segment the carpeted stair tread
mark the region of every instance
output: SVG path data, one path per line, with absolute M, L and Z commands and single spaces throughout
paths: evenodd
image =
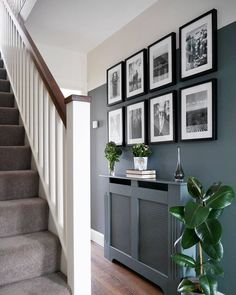
M 11 93 L 0 92 L 0 107 L 14 107 L 14 95 L 15 94 Z
M 6 79 L 7 75 L 6 70 L 2 68 L 0 68 L 0 79 Z
M 29 146 L 0 146 L 0 171 L 5 171 L 22 170 L 26 170 L 30 169 L 31 163 L 31 151 Z
M 1 79 L 0 80 L 0 91 L 5 92 L 10 92 L 10 82 L 9 80 Z
M 19 112 L 17 108 L 9 107 L 0 107 L 0 125 L 18 125 L 19 123 Z
M 25 134 L 24 127 L 19 125 L 0 125 L 0 146 L 20 146 L 24 145 L 24 136 Z
M 35 198 L 21 199 L 17 200 L 3 201 L 0 202 L 0 238 L 5 237 L 18 235 L 47 230 L 48 222 L 48 206 L 46 201 L 37 197 Z
M 4 286 L 0 288 L 0 295 L 71 295 L 71 294 L 67 285 L 65 276 L 61 273 L 54 273 L 52 274 L 51 274 L 32 279 L 26 280 L 16 283 Z
M 36 233 L 4 238 L 0 238 L 0 286 L 9 284 L 37 277 L 58 271 L 60 262 L 60 245 L 59 240 L 56 236 L 49 232 L 40 232 Z
M 38 194 L 39 180 L 37 171 L 31 170 L 19 170 L 17 171 L 0 171 L 0 201 L 7 200 L 21 199 L 28 198 L 36 197 Z

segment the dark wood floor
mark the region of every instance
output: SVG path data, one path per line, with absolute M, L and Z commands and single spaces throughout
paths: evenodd
M 158 288 L 158 287 L 149 282 L 127 268 L 118 263 L 112 263 L 103 257 L 103 248 L 92 242 L 92 295 L 114 295 L 112 294 L 121 295 L 164 295 Z

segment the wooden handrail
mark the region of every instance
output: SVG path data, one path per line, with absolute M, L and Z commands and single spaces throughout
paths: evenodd
M 19 14 L 17 17 L 16 17 L 7 1 L 8 0 L 3 0 L 4 3 L 8 10 L 13 22 L 21 36 L 27 49 L 31 55 L 31 56 L 34 61 L 36 67 L 49 93 L 54 105 L 64 124 L 66 127 L 66 108 L 65 99 L 58 85 L 46 64 L 38 49 L 25 26 L 23 21 Z

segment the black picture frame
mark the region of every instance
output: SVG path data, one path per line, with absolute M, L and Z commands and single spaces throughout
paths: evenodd
M 176 82 L 176 33 L 172 32 L 148 46 L 148 84 L 149 92 L 151 92 L 165 88 L 174 85 Z M 158 71 L 161 77 L 159 81 L 154 81 L 154 72 L 156 72 L 158 76 Z M 156 71 L 154 68 L 154 54 L 157 55 L 155 59 L 157 64 L 159 64 L 159 69 L 157 69 L 158 65 L 156 65 Z M 166 60 L 167 58 L 167 63 L 163 64 Z M 155 80 L 158 80 L 157 76 Z
M 122 61 L 109 68 L 106 73 L 107 84 L 107 106 L 111 106 L 120 103 L 124 101 L 124 62 Z M 116 73 L 117 78 L 113 77 Z
M 172 143 L 176 142 L 177 138 L 177 115 L 176 117 L 177 112 L 176 107 L 177 109 L 177 93 L 174 89 L 174 91 L 170 91 L 156 96 L 151 97 L 149 101 L 149 111 L 148 109 L 149 117 L 149 144 L 153 144 Z M 161 110 L 165 113 L 158 119 L 162 121 L 161 127 L 164 131 L 162 133 L 157 126 L 155 127 L 154 109 L 156 104 L 161 104 Z M 166 114 L 166 102 L 167 100 L 169 103 L 169 114 Z M 166 115 L 170 118 L 162 118 Z M 158 134 L 155 134 L 155 130 Z
M 126 144 L 127 146 L 131 146 L 138 143 L 142 143 L 146 144 L 147 142 L 148 129 L 147 118 L 147 102 L 148 101 L 145 100 L 130 104 L 126 106 L 125 119 L 125 124 Z M 137 109 L 142 107 L 142 113 L 141 111 L 142 117 L 142 121 L 137 124 L 138 125 L 136 129 L 137 133 L 139 133 L 141 128 L 141 136 L 140 137 L 132 138 L 130 136 L 130 131 L 132 127 L 130 124 L 132 119 L 131 116 L 130 112 Z
M 182 26 L 179 29 L 180 58 L 180 79 L 183 81 L 203 75 L 204 75 L 217 70 L 217 9 L 212 9 L 204 14 Z M 186 47 L 189 51 L 187 53 Z M 183 44 L 184 40 L 186 44 Z
M 125 144 L 124 140 L 125 138 L 125 109 L 122 105 L 122 107 L 117 108 L 107 111 L 107 134 L 108 142 L 112 141 L 116 143 L 117 146 L 124 146 Z M 111 125 L 111 121 L 110 117 L 113 115 L 113 117 L 115 116 L 119 116 L 116 118 L 116 122 L 113 122 L 115 121 L 114 119 L 112 124 Z M 116 135 L 115 131 L 112 131 L 111 129 L 116 127 L 119 127 L 119 130 Z M 118 137 L 117 134 L 119 135 L 119 132 L 120 132 L 120 136 L 119 140 L 115 138 Z M 119 123 L 120 123 L 119 126 L 117 126 L 118 124 Z
M 179 124 L 180 128 L 179 133 L 180 140 L 182 141 L 217 140 L 217 79 L 211 79 L 206 81 L 193 84 L 189 86 L 180 89 L 180 107 Z M 189 95 L 193 96 L 188 98 L 188 107 L 186 100 Z M 199 95 L 199 102 L 197 102 L 197 92 Z
M 125 92 L 126 100 L 132 99 L 142 95 L 146 93 L 147 91 L 147 49 L 143 49 L 128 57 L 125 61 Z M 139 76 L 140 78 L 140 87 L 139 84 Z M 138 64 L 141 62 L 141 65 Z M 132 76 L 132 81 L 131 79 Z

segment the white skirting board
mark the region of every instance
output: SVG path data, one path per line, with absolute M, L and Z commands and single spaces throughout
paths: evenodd
M 91 230 L 91 241 L 92 241 L 103 247 L 104 247 L 104 235 L 101 233 L 92 229 Z

